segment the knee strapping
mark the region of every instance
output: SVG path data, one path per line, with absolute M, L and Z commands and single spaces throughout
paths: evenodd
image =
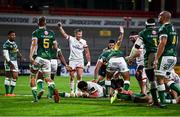
M 35 82 L 40 83 L 38 82 L 43 82 L 43 80 L 41 79 L 39 79 Z
M 129 80 L 125 80 L 124 83 L 125 84 L 126 84 L 130 85 L 130 81 Z
M 159 91 L 165 91 L 165 85 L 163 84 L 159 85 L 157 87 L 158 92 Z
M 11 82 L 11 86 L 16 86 L 16 79 L 12 79 Z
M 9 78 L 5 78 L 4 84 L 6 85 L 10 85 L 10 83 Z
M 169 81 L 167 84 L 168 87 L 170 87 L 170 85 L 174 83 L 174 81 Z

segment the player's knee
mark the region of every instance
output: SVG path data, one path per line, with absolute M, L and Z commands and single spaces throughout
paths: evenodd
M 135 74 L 135 78 L 139 81 L 143 80 L 142 79 L 142 71 L 138 70 L 137 70 Z

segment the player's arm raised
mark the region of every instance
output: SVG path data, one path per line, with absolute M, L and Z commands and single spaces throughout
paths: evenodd
M 69 39 L 69 35 L 65 32 L 62 26 L 62 23 L 60 22 L 58 22 L 58 29 L 61 34 L 62 35 L 64 39 Z
M 124 29 L 121 25 L 120 28 L 119 33 L 120 33 L 118 37 L 118 39 L 116 43 L 114 48 L 115 50 L 119 50 L 123 39 L 124 37 Z

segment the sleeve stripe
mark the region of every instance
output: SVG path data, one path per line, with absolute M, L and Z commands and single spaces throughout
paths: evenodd
M 168 35 L 166 34 L 161 34 L 159 38 L 160 39 L 163 37 L 168 37 Z
M 32 40 L 35 40 L 33 39 L 37 40 L 39 38 L 35 37 L 32 37 Z

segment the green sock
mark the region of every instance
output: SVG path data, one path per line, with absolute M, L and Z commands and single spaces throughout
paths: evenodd
M 10 85 L 10 81 L 9 78 L 5 78 L 4 83 L 6 94 L 9 94 Z
M 158 89 L 152 89 L 150 90 L 154 103 L 158 103 L 158 100 L 156 90 Z
M 118 93 L 117 96 L 118 99 L 131 100 L 131 96 L 129 95 L 124 94 L 120 93 Z
M 11 81 L 10 88 L 10 94 L 13 94 L 15 86 L 16 86 L 16 79 L 12 79 Z
M 65 97 L 65 92 L 60 92 L 59 95 L 61 97 Z
M 165 103 L 165 98 L 164 91 L 158 91 L 159 96 L 160 100 L 161 103 Z
M 134 93 L 135 96 L 140 97 L 144 97 L 146 95 L 144 94 L 140 94 L 142 93 L 137 94 L 139 93 Z
M 9 94 L 9 90 L 10 86 L 9 85 L 5 85 L 5 88 L 6 94 Z
M 43 82 L 39 82 L 37 83 L 38 91 L 40 91 L 44 89 L 44 83 Z
M 110 88 L 110 86 L 109 85 L 105 85 L 106 92 L 106 96 L 109 96 Z
M 174 83 L 173 82 L 170 86 L 170 88 L 177 92 L 179 94 L 180 94 L 180 90 L 176 84 Z
M 52 85 L 48 86 L 49 96 L 51 99 L 54 94 L 55 85 L 54 84 L 50 84 Z
M 10 89 L 10 94 L 14 94 L 13 93 L 15 86 L 12 86 L 11 84 Z
M 123 89 L 127 91 L 128 90 L 130 85 L 128 84 L 124 84 Z
M 35 100 L 38 100 L 37 93 L 37 91 L 36 90 L 32 90 L 32 93 Z
M 106 85 L 105 84 L 105 80 L 101 80 L 103 81 L 98 81 L 100 82 L 96 83 L 102 86 Z

